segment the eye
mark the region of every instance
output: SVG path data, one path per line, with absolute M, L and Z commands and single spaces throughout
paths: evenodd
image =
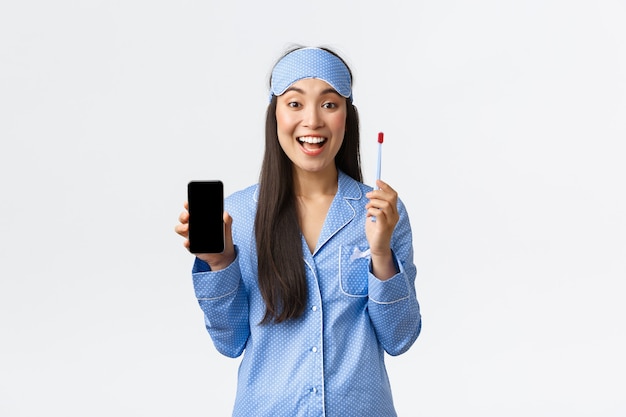
M 337 104 L 333 102 L 326 102 L 322 104 L 322 108 L 329 109 L 333 109 L 337 108 Z
M 291 101 L 287 103 L 287 106 L 291 108 L 299 108 L 301 106 L 299 102 L 293 101 Z

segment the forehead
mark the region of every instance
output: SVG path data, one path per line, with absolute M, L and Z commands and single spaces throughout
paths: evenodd
M 298 93 L 316 95 L 333 93 L 339 95 L 339 94 L 330 84 L 323 80 L 315 78 L 304 78 L 293 83 L 285 92 L 294 91 Z

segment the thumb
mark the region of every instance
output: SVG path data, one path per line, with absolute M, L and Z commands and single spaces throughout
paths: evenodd
M 228 246 L 232 244 L 232 224 L 233 220 L 231 216 L 230 216 L 228 212 L 224 211 L 223 215 L 223 219 L 225 226 L 224 230 L 225 238 L 225 244 Z
M 233 220 L 231 216 L 230 216 L 228 212 L 224 211 L 223 216 L 223 220 L 225 224 L 225 226 L 229 228 L 232 226 L 232 222 Z

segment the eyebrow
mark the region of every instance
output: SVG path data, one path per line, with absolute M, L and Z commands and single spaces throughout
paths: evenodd
M 300 88 L 292 86 L 285 90 L 284 94 L 290 91 L 294 91 L 301 94 L 305 95 L 306 94 L 304 90 L 300 89 Z M 331 88 L 327 88 L 320 93 L 320 95 L 323 95 L 331 93 L 335 94 L 341 97 L 341 96 L 335 89 Z

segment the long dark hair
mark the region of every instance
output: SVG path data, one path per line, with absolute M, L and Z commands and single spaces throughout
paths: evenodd
M 259 287 L 266 306 L 265 315 L 261 323 L 280 322 L 301 316 L 306 306 L 307 288 L 300 227 L 298 220 L 296 201 L 294 193 L 292 164 L 278 142 L 276 113 L 277 97 L 272 97 L 266 115 L 265 151 L 259 179 L 260 184 L 258 206 L 255 221 L 255 232 L 258 260 L 258 275 Z M 360 141 L 358 113 L 356 107 L 347 98 L 346 130 L 343 143 L 335 158 L 335 163 L 337 168 L 356 180 L 362 182 L 362 175 L 360 159 Z M 332 50 L 324 49 L 336 55 Z

